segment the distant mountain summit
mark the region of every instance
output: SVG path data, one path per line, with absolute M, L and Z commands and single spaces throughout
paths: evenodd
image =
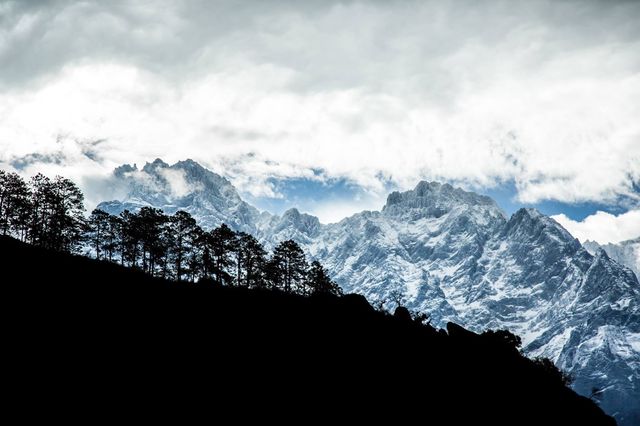
M 615 244 L 609 244 L 601 245 L 594 241 L 586 241 L 583 245 L 589 252 L 595 255 L 599 249 L 604 250 L 611 259 L 630 268 L 640 280 L 640 237 L 634 239 L 628 240 Z
M 206 169 L 193 160 L 180 161 L 170 166 L 159 158 L 151 163 L 146 163 L 140 170 L 136 166 L 126 165 L 118 167 L 114 172 L 114 177 L 129 190 L 125 199 L 120 201 L 112 201 L 101 203 L 98 207 L 112 214 L 118 214 L 126 209 L 135 211 L 145 206 L 160 208 L 171 215 L 179 210 L 185 210 L 194 216 L 204 228 L 212 228 L 224 223 L 237 230 L 259 234 L 259 228 L 263 222 L 269 222 L 272 216 L 267 213 L 261 213 L 254 207 L 243 201 L 234 186 L 225 178 Z
M 322 225 L 317 218 L 292 209 L 279 216 L 260 211 L 243 201 L 229 181 L 189 160 L 172 165 L 156 160 L 140 169 L 127 165 L 116 169 L 115 176 L 131 190 L 124 200 L 102 203 L 99 207 L 112 213 L 151 205 L 172 213 L 180 209 L 188 211 L 207 229 L 226 223 L 234 229 L 252 232 L 268 247 L 291 237 L 331 271 L 334 279 L 348 291 L 363 294 L 373 303 L 397 298 L 400 294 L 409 308 L 430 313 L 432 324 L 441 327 L 451 320 L 475 331 L 505 328 L 521 336 L 527 355 L 548 357 L 575 377 L 574 389 L 587 396 L 598 387 L 603 407 L 624 425 L 640 424 L 640 286 L 635 274 L 602 250 L 591 253 L 554 220 L 533 209 L 521 209 L 508 218 L 491 198 L 435 182 L 421 182 L 411 191 L 391 193 L 382 211 L 364 211 L 334 224 Z
M 417 212 L 421 215 L 426 215 L 435 217 L 439 217 L 447 213 L 456 208 L 482 209 L 486 211 L 492 211 L 492 216 L 505 216 L 492 198 L 471 192 L 465 191 L 459 188 L 455 188 L 448 184 L 443 184 L 436 182 L 421 181 L 413 190 L 402 192 L 393 192 L 388 196 L 386 204 L 383 208 L 383 212 L 388 215 L 405 215 L 412 212 Z

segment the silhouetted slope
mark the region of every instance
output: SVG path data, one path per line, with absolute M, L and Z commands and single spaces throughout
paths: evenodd
M 0 258 L 5 288 L 19 291 L 10 300 L 9 354 L 17 376 L 15 391 L 26 393 L 42 411 L 74 417 L 79 407 L 92 413 L 89 418 L 131 418 L 133 412 L 148 419 L 164 412 L 206 412 L 212 418 L 232 414 L 239 421 L 256 416 L 263 421 L 293 419 L 299 422 L 330 420 L 384 420 L 400 423 L 416 418 L 424 424 L 616 424 L 593 403 L 563 386 L 559 379 L 520 355 L 513 348 L 450 324 L 447 333 L 417 324 L 399 314 L 394 317 L 377 312 L 360 296 L 306 298 L 274 292 L 207 287 L 188 290 L 189 284 L 165 282 L 115 265 L 38 249 L 7 238 L 0 238 Z M 9 271 L 21 277 L 7 279 Z

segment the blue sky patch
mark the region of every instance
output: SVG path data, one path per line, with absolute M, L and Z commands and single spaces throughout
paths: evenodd
M 387 189 L 385 194 L 373 194 L 345 178 L 317 179 L 302 178 L 282 179 L 270 178 L 269 182 L 282 198 L 254 197 L 249 194 L 242 194 L 246 200 L 260 209 L 279 214 L 291 208 L 297 207 L 300 211 L 318 215 L 326 223 L 326 215 L 331 217 L 330 221 L 334 221 L 366 209 L 381 209 L 386 199 L 386 195 L 396 189 L 391 183 L 386 184 Z M 490 189 L 481 189 L 474 191 L 492 197 L 504 211 L 509 216 L 522 207 L 532 207 L 549 216 L 563 213 L 573 220 L 580 221 L 598 211 L 603 211 L 617 215 L 629 210 L 620 206 L 593 202 L 569 203 L 551 200 L 528 204 L 517 200 L 517 190 L 513 182 L 509 182 Z M 331 210 L 332 206 L 337 206 L 335 214 L 325 214 Z M 321 176 L 321 170 L 315 174 Z M 344 216 L 340 216 L 340 212 L 345 212 Z M 345 207 L 351 204 L 351 208 Z

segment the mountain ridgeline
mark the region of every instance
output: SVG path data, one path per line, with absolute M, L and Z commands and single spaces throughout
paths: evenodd
M 338 295 L 341 291 L 359 293 L 382 310 L 404 305 L 419 319 L 425 313 L 436 330 L 454 322 L 478 333 L 488 329 L 506 329 L 522 337 L 522 352 L 534 359 L 549 359 L 573 377 L 573 389 L 594 399 L 623 426 L 640 422 L 640 289 L 635 274 L 599 249 L 593 255 L 556 222 L 532 209 L 521 209 L 508 219 L 492 199 L 436 182 L 420 182 L 413 191 L 391 193 L 382 211 L 364 211 L 334 224 L 323 225 L 314 217 L 292 209 L 279 216 L 259 211 L 243 200 L 229 181 L 189 160 L 170 166 L 158 159 L 140 169 L 127 165 L 115 169 L 113 184 L 128 189 L 125 199 L 101 203 L 86 222 L 80 213 L 81 193 L 62 177 L 50 181 L 40 175 L 26 184 L 13 174 L 0 175 L 7 191 L 0 191 L 0 223 L 4 232 L 44 248 L 69 252 L 82 249 L 95 258 L 136 268 L 150 276 L 212 285 L 281 292 L 292 295 Z M 399 378 L 419 380 L 415 372 L 398 372 Z M 72 194 L 73 203 L 64 203 L 63 193 Z
M 601 250 L 590 253 L 558 223 L 533 209 L 521 209 L 509 218 L 490 198 L 435 182 L 420 182 L 413 191 L 391 193 L 382 211 L 364 211 L 333 224 L 322 225 L 316 217 L 292 209 L 279 216 L 260 211 L 243 200 L 228 180 L 189 160 L 170 165 L 158 160 L 141 167 L 123 166 L 112 177 L 121 186 L 128 188 L 128 194 L 121 200 L 102 203 L 99 207 L 114 215 L 151 206 L 171 214 L 178 210 L 188 211 L 204 229 L 211 230 L 225 223 L 232 229 L 253 234 L 268 250 L 289 239 L 296 241 L 309 257 L 322 263 L 344 291 L 362 294 L 373 303 L 393 307 L 398 300 L 414 311 L 428 313 L 434 326 L 444 328 L 449 321 L 478 332 L 488 329 L 507 329 L 523 337 L 523 351 L 533 357 L 547 357 L 574 377 L 573 388 L 583 395 L 597 394 L 602 407 L 624 425 L 640 424 L 640 287 L 634 273 Z
M 195 414 L 250 419 L 255 412 L 262 421 L 291 419 L 299 421 L 312 415 L 317 419 L 386 420 L 401 423 L 416 421 L 416 407 L 419 421 L 440 424 L 570 424 L 615 425 L 614 419 L 605 415 L 595 402 L 567 388 L 568 378 L 546 359 L 529 359 L 519 352 L 520 339 L 504 329 L 476 334 L 449 322 L 444 332 L 425 323 L 425 315 L 413 315 L 405 308 L 396 308 L 394 315 L 372 307 L 363 296 L 314 292 L 304 296 L 278 288 L 226 286 L 204 278 L 199 283 L 170 281 L 135 268 L 27 244 L 0 235 L 0 257 L 4 271 L 20 271 L 3 283 L 16 291 L 10 307 L 11 318 L 19 318 L 19 326 L 8 328 L 6 357 L 14 368 L 8 375 L 9 386 L 52 415 L 74 416 L 78 407 L 114 420 L 126 415 L 155 416 L 159 406 L 162 416 Z

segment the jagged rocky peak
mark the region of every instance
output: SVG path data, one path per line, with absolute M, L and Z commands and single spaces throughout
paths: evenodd
M 127 174 L 132 173 L 138 171 L 137 166 L 135 163 L 132 167 L 130 164 L 125 164 L 115 168 L 113 172 L 113 175 L 118 178 L 124 178 Z
M 471 192 L 467 192 L 460 188 L 456 188 L 449 184 L 436 182 L 421 181 L 414 189 L 404 192 L 395 191 L 388 196 L 387 201 L 382 212 L 387 215 L 403 215 L 409 210 L 420 210 L 423 216 L 441 217 L 455 208 L 480 209 L 493 216 L 504 217 L 504 215 L 494 200 L 489 197 Z
M 504 237 L 516 241 L 518 245 L 522 246 L 529 245 L 540 250 L 544 249 L 551 256 L 559 256 L 562 254 L 574 253 L 582 249 L 579 241 L 575 238 L 555 220 L 545 215 L 533 208 L 521 208 L 513 214 L 503 229 L 502 233 Z M 583 251 L 585 255 L 589 256 L 584 249 Z
M 275 228 L 280 229 L 284 229 L 289 227 L 308 235 L 315 235 L 319 230 L 321 226 L 319 219 L 317 217 L 304 213 L 300 213 L 298 209 L 292 208 L 283 213 L 279 225 Z
M 550 226 L 550 224 L 544 220 L 544 216 L 537 209 L 531 208 L 520 208 L 512 215 L 507 224 L 506 229 L 510 231 L 517 229 L 537 226 L 542 228 Z
M 235 186 L 227 179 L 222 176 L 210 171 L 191 159 L 178 162 L 171 166 L 171 169 L 179 170 L 184 173 L 185 177 L 189 183 L 193 184 L 196 190 L 205 191 L 211 191 L 216 192 L 227 199 L 231 199 L 235 202 L 240 202 L 242 201 Z
M 240 203 L 241 199 L 235 187 L 225 178 L 205 168 L 198 163 L 190 159 L 170 165 L 158 157 L 152 162 L 147 162 L 140 171 L 137 166 L 124 165 L 114 169 L 114 177 L 129 181 L 132 190 L 130 195 L 139 198 L 144 199 L 152 195 L 156 197 L 161 196 L 168 200 L 175 200 L 201 193 L 205 195 L 227 199 L 236 203 Z
M 506 232 L 515 233 L 524 231 L 531 235 L 536 235 L 542 232 L 552 235 L 559 240 L 574 243 L 580 245 L 578 241 L 564 228 L 555 220 L 543 214 L 534 208 L 521 208 L 513 214 L 509 220 L 505 228 Z
M 158 158 L 156 158 L 153 162 L 149 163 L 149 162 L 146 163 L 142 170 L 147 173 L 152 173 L 158 170 L 158 169 L 162 169 L 170 167 L 169 164 L 165 163 L 162 159 Z
M 596 254 L 600 250 L 604 250 L 610 258 L 632 270 L 639 279 L 640 277 L 640 237 L 634 239 L 628 240 L 615 244 L 610 243 L 601 245 L 597 242 L 588 240 L 583 243 L 583 247 L 591 253 Z
M 209 173 L 219 176 L 200 165 L 199 163 L 191 159 L 187 159 L 185 160 L 179 161 L 173 165 L 173 167 L 181 169 L 193 174 L 199 175 Z M 226 179 L 220 176 L 222 179 Z
M 292 224 L 298 224 L 310 220 L 315 222 L 319 220 L 315 217 L 301 212 L 296 208 L 290 208 L 284 212 L 282 217 L 283 221 L 287 221 Z
M 153 206 L 162 209 L 170 215 L 178 210 L 186 210 L 200 221 L 203 227 L 210 228 L 226 223 L 238 230 L 255 232 L 255 223 L 260 215 L 259 211 L 242 200 L 236 189 L 229 180 L 207 169 L 191 159 L 180 161 L 171 165 L 158 158 L 145 164 L 140 170 L 136 165 L 124 165 L 114 169 L 114 176 L 127 192 L 125 197 L 119 201 L 102 202 L 98 207 L 112 214 L 118 214 L 125 209 L 136 211 L 144 206 Z

